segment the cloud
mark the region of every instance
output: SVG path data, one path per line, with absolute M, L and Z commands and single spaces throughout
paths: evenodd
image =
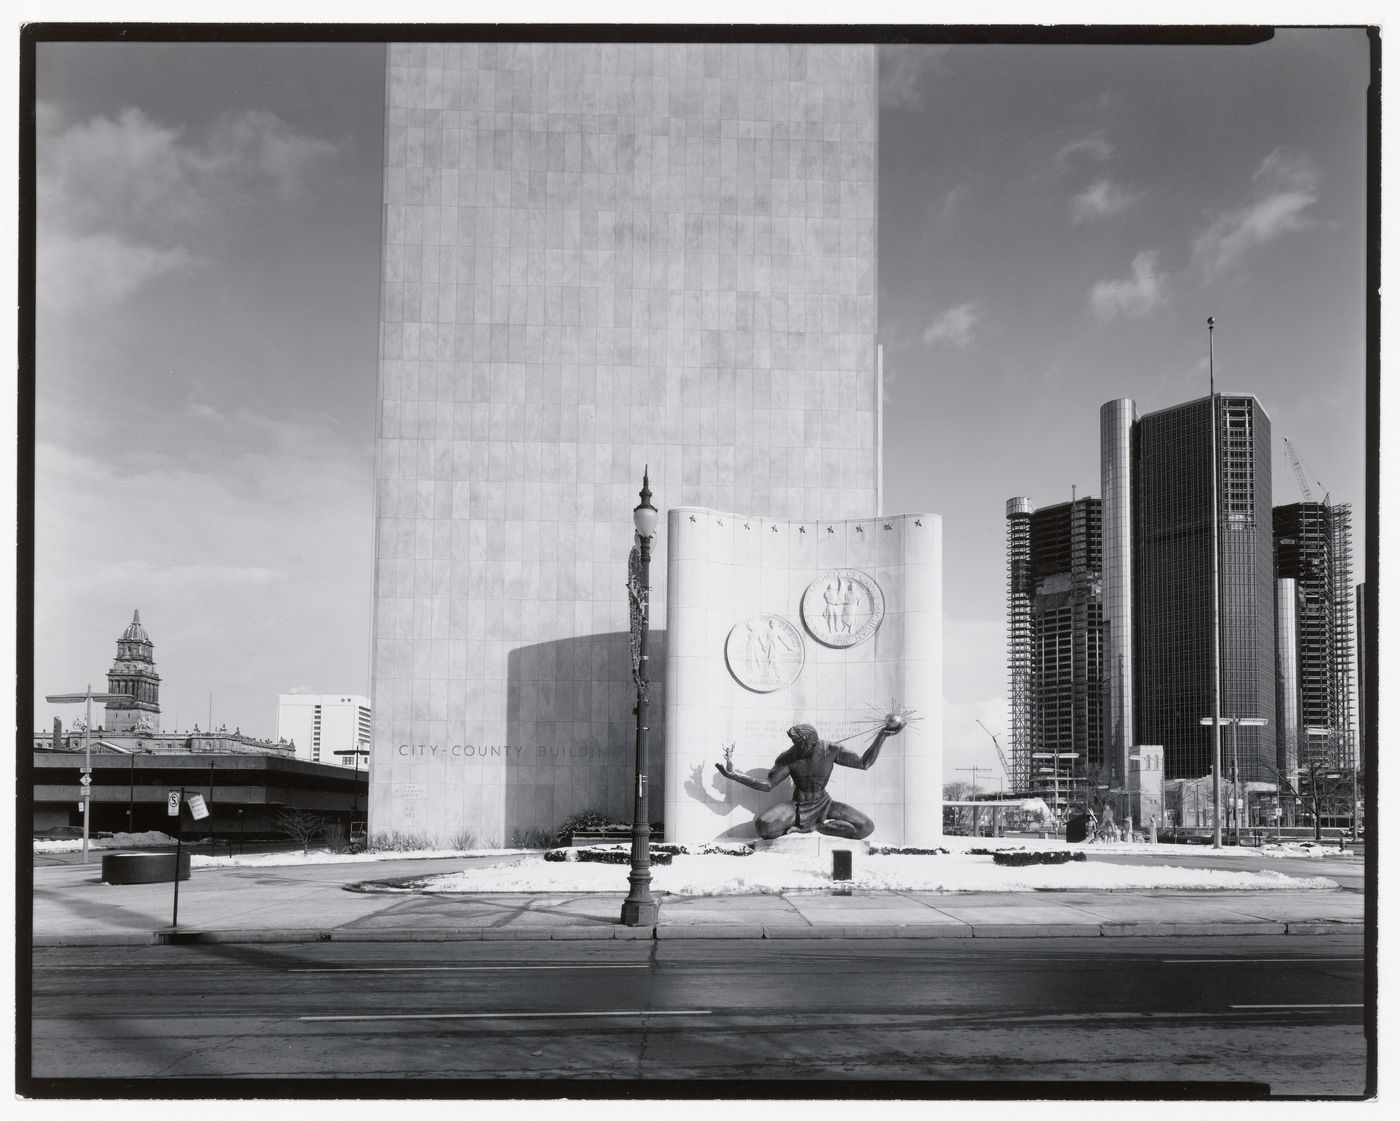
M 1140 318 L 1167 302 L 1165 278 L 1158 270 L 1156 250 L 1144 250 L 1133 258 L 1130 277 L 1102 280 L 1094 285 L 1089 296 L 1090 303 L 1100 320 L 1109 321 L 1117 317 Z
M 283 201 L 303 191 L 310 172 L 337 150 L 332 143 L 297 133 L 290 125 L 264 110 L 225 115 L 201 136 L 192 137 L 133 108 L 67 123 L 53 106 L 40 104 L 36 111 L 37 278 L 39 300 L 53 310 L 115 305 L 156 279 L 190 271 L 202 258 L 194 246 L 246 203 L 269 197 Z
M 34 622 L 35 714 L 41 725 L 47 720 L 41 694 L 55 683 L 99 678 L 112 657 L 112 641 L 138 606 L 155 642 L 165 712 L 182 712 L 180 728 L 203 716 L 209 688 L 229 725 L 270 735 L 275 696 L 289 679 L 363 692 L 368 660 L 369 605 L 364 576 L 370 569 L 372 459 L 355 458 L 336 437 L 305 416 L 280 424 L 280 438 L 271 445 L 275 420 L 257 429 L 244 419 L 251 443 L 242 449 L 206 422 L 190 424 L 208 451 L 205 462 L 184 463 L 172 455 L 116 458 L 61 430 L 36 442 Z
M 949 49 L 946 45 L 901 45 L 882 48 L 879 55 L 879 102 L 882 107 L 910 110 L 922 109 L 926 99 L 928 78 L 947 71 L 946 55 Z
M 1076 225 L 1116 215 L 1127 209 L 1138 196 L 1110 178 L 1100 177 L 1073 198 L 1071 205 L 1073 220 Z
M 967 302 L 943 311 L 923 330 L 921 338 L 927 343 L 948 342 L 960 347 L 966 347 L 973 342 L 977 331 L 985 323 L 985 317 L 975 303 Z
M 119 303 L 141 287 L 161 277 L 189 272 L 195 262 L 193 256 L 182 247 L 164 248 L 130 243 L 108 232 L 78 236 L 52 230 L 41 238 L 40 263 L 36 279 L 36 299 L 44 307 L 59 312 Z
M 1100 131 L 1073 140 L 1063 145 L 1056 153 L 1055 163 L 1062 170 L 1067 170 L 1083 160 L 1099 163 L 1107 161 L 1113 154 L 1114 147 Z
M 1192 263 L 1203 271 L 1208 281 L 1239 263 L 1254 247 L 1268 243 L 1287 233 L 1307 229 L 1312 223 L 1306 212 L 1318 199 L 1321 174 L 1315 163 L 1307 155 L 1279 147 L 1266 156 L 1252 178 L 1252 187 L 1246 200 L 1241 206 L 1219 215 L 1193 242 Z
M 937 208 L 934 219 L 936 223 L 941 223 L 949 219 L 965 199 L 968 193 L 968 187 L 960 184 L 948 191 Z

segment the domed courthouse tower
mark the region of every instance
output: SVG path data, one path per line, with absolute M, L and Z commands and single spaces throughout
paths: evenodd
M 161 680 L 155 669 L 152 643 L 140 620 L 138 610 L 133 612 L 133 619 L 117 641 L 117 656 L 108 674 L 108 693 L 121 695 L 122 700 L 109 702 L 106 706 L 106 727 L 111 732 L 160 731 L 159 685 Z

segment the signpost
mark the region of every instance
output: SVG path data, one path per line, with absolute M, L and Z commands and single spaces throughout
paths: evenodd
M 184 801 L 185 792 L 183 786 L 178 792 L 173 791 L 168 794 L 168 804 L 173 806 L 173 813 L 176 819 L 176 833 L 177 841 L 176 858 L 173 877 L 174 886 L 173 891 L 172 930 L 176 929 L 178 924 L 178 896 L 180 877 L 182 842 L 182 826 L 181 807 Z

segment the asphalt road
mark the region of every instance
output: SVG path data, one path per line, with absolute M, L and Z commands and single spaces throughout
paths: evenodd
M 994 1082 L 1108 1083 L 1131 1096 L 1133 1083 L 1204 1081 L 1265 1085 L 1274 1095 L 1345 1096 L 1364 1092 L 1362 944 L 1358 936 L 1214 938 L 764 942 L 759 940 L 235 945 L 39 949 L 34 957 L 33 1093 L 74 1093 L 77 1079 L 191 1079 L 202 1097 L 250 1092 L 222 1080 L 327 1079 L 324 1096 L 369 1096 L 374 1081 L 412 1079 L 388 1094 L 413 1097 L 437 1080 L 526 1080 L 531 1094 L 556 1093 L 549 1079 L 712 1080 L 822 1080 L 818 1093 L 860 1096 L 861 1084 Z M 119 1084 L 138 1097 L 160 1092 L 137 1082 Z

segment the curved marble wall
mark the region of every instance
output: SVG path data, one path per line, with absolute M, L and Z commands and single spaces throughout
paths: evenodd
M 664 803 L 667 840 L 680 843 L 753 837 L 753 814 L 792 794 L 787 781 L 771 793 L 758 793 L 722 777 L 714 769 L 732 744 L 734 769 L 760 777 L 789 744 L 784 731 L 795 722 L 812 723 L 829 742 L 854 734 L 845 744 L 860 755 L 891 705 L 913 708 L 918 716 L 902 734 L 889 739 L 870 771 L 837 767 L 828 788 L 834 798 L 867 813 L 877 824 L 872 842 L 915 845 L 935 842 L 941 834 L 942 734 L 942 525 L 939 516 L 925 514 L 814 522 L 782 521 L 683 506 L 668 511 Z

